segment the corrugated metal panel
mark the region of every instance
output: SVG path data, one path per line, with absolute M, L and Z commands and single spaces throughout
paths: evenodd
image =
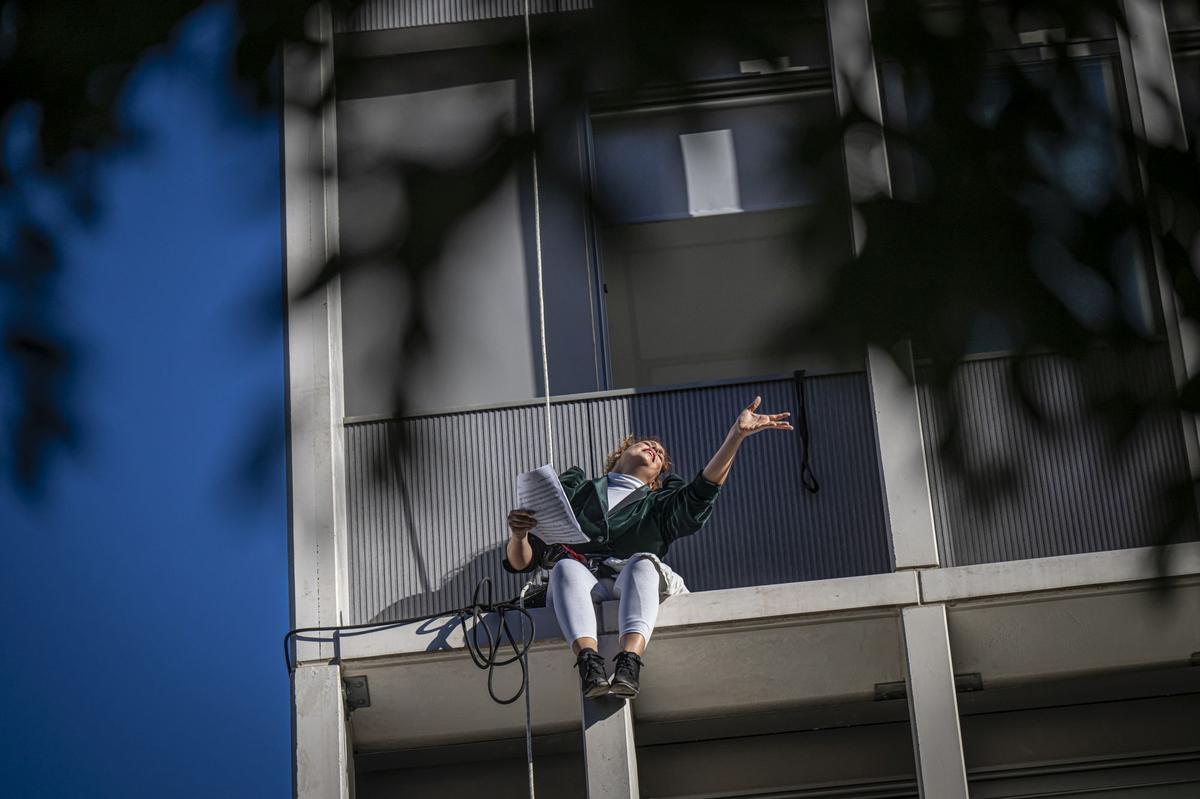
M 338 20 L 335 27 L 338 34 L 456 23 L 524 15 L 524 0 L 366 0 L 343 19 Z M 538 14 L 591 9 L 593 0 L 530 0 L 530 14 Z
M 513 475 L 545 462 L 543 409 L 533 406 L 347 425 L 349 569 L 352 621 L 386 620 L 464 605 L 481 576 L 492 576 L 499 595 L 512 596 L 520 582 L 499 567 L 506 534 L 503 516 L 511 504 Z M 799 484 L 799 438 L 794 434 L 761 433 L 744 446 L 712 521 L 698 534 L 675 544 L 668 558 L 695 591 L 887 571 L 891 569 L 865 375 L 810 378 L 806 390 L 813 432 L 812 465 L 823 483 L 820 494 L 807 494 Z M 558 467 L 576 464 L 595 475 L 612 445 L 629 432 L 660 435 L 667 441 L 678 472 L 689 478 L 707 462 L 742 405 L 756 393 L 763 394 L 765 408 L 796 408 L 792 381 L 769 382 L 565 402 L 552 405 Z M 408 434 L 410 444 L 399 471 L 386 461 L 388 435 Z
M 695 591 L 883 572 L 891 569 L 866 377 L 862 375 L 824 377 L 808 380 L 807 391 L 813 441 L 813 466 L 822 483 L 821 492 L 809 495 L 800 484 L 800 443 L 798 435 L 762 433 L 747 442 L 738 455 L 734 472 L 722 493 L 716 514 L 702 532 L 673 545 L 669 560 Z M 762 395 L 764 409 L 796 409 L 795 388 L 791 380 L 625 397 L 631 429 L 641 434 L 659 434 L 668 444 L 678 472 L 689 479 L 704 466 L 742 406 L 757 393 Z M 597 424 L 598 449 L 608 448 L 620 435 L 620 429 Z
M 1169 505 L 1163 492 L 1170 484 L 1189 479 L 1178 416 L 1164 411 L 1143 419 L 1119 451 L 1110 447 L 1106 427 L 1086 412 L 1086 396 L 1125 385 L 1147 396 L 1170 391 L 1172 377 L 1165 345 L 1128 354 L 1098 353 L 1084 365 L 1048 355 L 1029 358 L 1024 366 L 1029 395 L 1055 424 L 1039 425 L 1014 395 L 1013 359 L 980 360 L 963 365 L 945 398 L 924 385 L 919 392 L 939 542 L 943 565 L 963 565 L 1155 545 L 1169 526 Z M 937 444 L 951 426 L 948 401 L 959 406 L 964 463 L 960 465 Z M 1192 509 L 1184 536 L 1195 540 L 1197 530 Z M 1014 483 L 1004 490 L 1006 469 Z

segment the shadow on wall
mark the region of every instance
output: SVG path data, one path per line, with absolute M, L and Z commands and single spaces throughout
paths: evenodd
M 514 598 L 521 584 L 520 578 L 502 571 L 503 546 L 507 536 L 503 517 L 512 504 L 514 474 L 540 466 L 538 449 L 529 445 L 540 429 L 537 408 L 512 409 L 360 423 L 346 426 L 348 509 L 347 567 L 351 591 L 349 616 L 357 622 L 390 620 L 467 606 L 480 579 L 490 577 L 496 599 Z M 397 438 L 405 441 L 400 457 L 394 457 Z
M 472 605 L 477 586 L 485 576 L 491 579 L 491 601 L 498 602 L 515 598 L 529 575 L 511 575 L 503 571 L 501 564 L 504 554 L 503 543 L 476 555 L 467 562 L 447 575 L 436 588 L 431 591 L 411 594 L 394 602 L 369 619 L 370 622 L 385 622 L 451 612 Z M 480 595 L 480 602 L 488 603 L 489 599 L 484 588 Z M 434 645 L 432 649 L 443 648 Z
M 368 623 L 396 622 L 395 627 L 410 627 L 415 634 L 428 638 L 424 650 L 429 652 L 453 649 L 450 638 L 462 625 L 462 621 L 454 615 L 460 609 L 473 603 L 474 585 L 466 589 L 467 600 L 456 601 L 455 597 L 464 589 L 461 570 L 449 580 L 443 588 L 432 594 L 415 595 L 396 602 Z M 490 635 L 471 618 L 465 620 L 478 651 L 486 654 L 492 641 L 499 643 L 500 659 L 506 658 L 510 644 L 500 629 L 498 614 L 483 615 L 481 624 L 490 630 Z M 335 659 L 341 657 L 339 640 L 380 632 L 380 627 L 359 630 L 345 630 L 334 634 Z M 520 614 L 515 611 L 507 611 L 505 620 L 516 642 L 523 641 L 524 628 Z M 482 591 L 479 598 L 482 604 L 505 601 L 513 597 L 507 594 L 489 597 Z M 429 604 L 440 609 L 428 614 L 424 609 Z M 300 636 L 295 640 L 325 640 Z

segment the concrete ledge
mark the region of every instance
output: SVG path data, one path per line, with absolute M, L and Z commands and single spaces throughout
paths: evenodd
M 831 707 L 872 706 L 877 685 L 906 679 L 901 620 L 904 609 L 918 605 L 917 584 L 938 572 L 907 572 L 696 593 L 671 598 L 663 604 L 643 675 L 643 691 L 634 709 L 638 723 L 669 723 Z M 957 580 L 941 596 L 963 600 L 946 603 L 953 672 L 979 673 L 986 690 L 1083 676 L 1181 666 L 1200 648 L 1197 617 L 1200 577 L 1187 577 L 1200 545 L 1169 551 L 1173 608 L 1162 605 L 1152 552 L 1121 552 L 939 570 Z M 338 637 L 342 675 L 368 679 L 371 705 L 354 710 L 353 733 L 357 752 L 383 752 L 447 744 L 521 737 L 525 720 L 523 702 L 501 706 L 487 699 L 488 678 L 464 654 L 461 629 L 451 616 L 412 625 Z M 551 610 L 535 609 L 538 637 L 528 660 L 535 734 L 556 734 L 578 729 L 580 718 L 578 679 Z M 514 664 L 491 675 L 497 696 L 512 696 L 521 684 L 521 669 Z M 614 645 L 615 602 L 602 607 L 601 644 Z
M 784 584 L 690 593 L 669 598 L 662 606 L 654 634 L 659 637 L 672 631 L 699 626 L 770 624 L 788 617 L 885 608 L 918 603 L 917 575 L 913 572 L 901 572 Z M 423 654 L 465 648 L 462 631 L 455 617 L 447 616 L 416 624 L 347 632 L 337 636 L 334 653 L 343 660 L 376 657 Z M 534 620 L 536 631 L 536 648 L 553 642 L 561 646 L 562 635 L 553 612 L 545 607 L 529 610 Z M 602 635 L 618 632 L 617 610 L 618 602 L 605 602 L 601 608 L 599 630 Z M 490 615 L 486 619 L 491 629 L 496 630 L 496 618 Z M 519 615 L 509 614 L 509 624 L 519 624 Z M 481 633 L 480 644 L 487 643 Z
M 655 637 L 665 637 L 697 627 L 730 627 L 771 626 L 791 617 L 850 614 L 854 612 L 938 602 L 946 602 L 1152 580 L 1157 578 L 1200 575 L 1200 541 L 1163 547 L 1152 547 L 985 564 L 689 593 L 670 598 L 661 607 Z M 463 633 L 454 617 L 447 616 L 415 624 L 340 634 L 333 655 L 344 660 L 391 656 L 419 655 L 464 649 Z M 562 635 L 553 612 L 543 607 L 530 610 L 536 626 L 536 648 L 562 645 Z M 618 633 L 617 601 L 603 603 L 599 618 L 601 635 Z M 496 618 L 488 616 L 489 625 L 496 630 Z M 519 623 L 519 616 L 510 615 L 510 623 Z
M 913 571 L 881 574 L 690 593 L 669 598 L 662 604 L 655 630 L 656 636 L 673 628 L 749 622 L 769 623 L 784 617 L 911 605 L 919 602 L 917 578 Z M 602 604 L 603 632 L 619 633 L 617 601 Z
M 926 603 L 950 601 L 1091 586 L 1142 581 L 1165 577 L 1179 577 L 1200 574 L 1200 541 L 1163 547 L 1150 547 L 925 570 L 919 571 L 922 601 Z

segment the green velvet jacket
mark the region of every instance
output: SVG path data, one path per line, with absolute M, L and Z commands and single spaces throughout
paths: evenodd
M 652 491 L 647 485 L 636 489 L 611 510 L 607 505 L 607 475 L 588 480 L 580 467 L 572 467 L 558 476 L 582 530 L 591 540 L 588 544 L 573 545 L 572 549 L 582 554 L 602 554 L 625 558 L 640 552 L 649 552 L 661 557 L 665 556 L 671 543 L 681 537 L 697 532 L 710 517 L 721 488 L 698 474 L 690 483 L 673 474 L 667 477 L 662 487 Z M 536 537 L 536 528 L 529 538 L 533 556 L 530 567 L 519 571 L 529 571 L 541 564 L 548 547 Z M 504 565 L 507 570 L 516 572 L 505 558 Z

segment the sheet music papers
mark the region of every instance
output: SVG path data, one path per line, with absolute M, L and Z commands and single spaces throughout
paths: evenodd
M 537 525 L 531 532 L 545 543 L 579 544 L 586 543 L 591 539 L 582 532 L 556 474 L 548 463 L 537 469 L 519 474 L 516 480 L 517 508 L 534 511 Z

